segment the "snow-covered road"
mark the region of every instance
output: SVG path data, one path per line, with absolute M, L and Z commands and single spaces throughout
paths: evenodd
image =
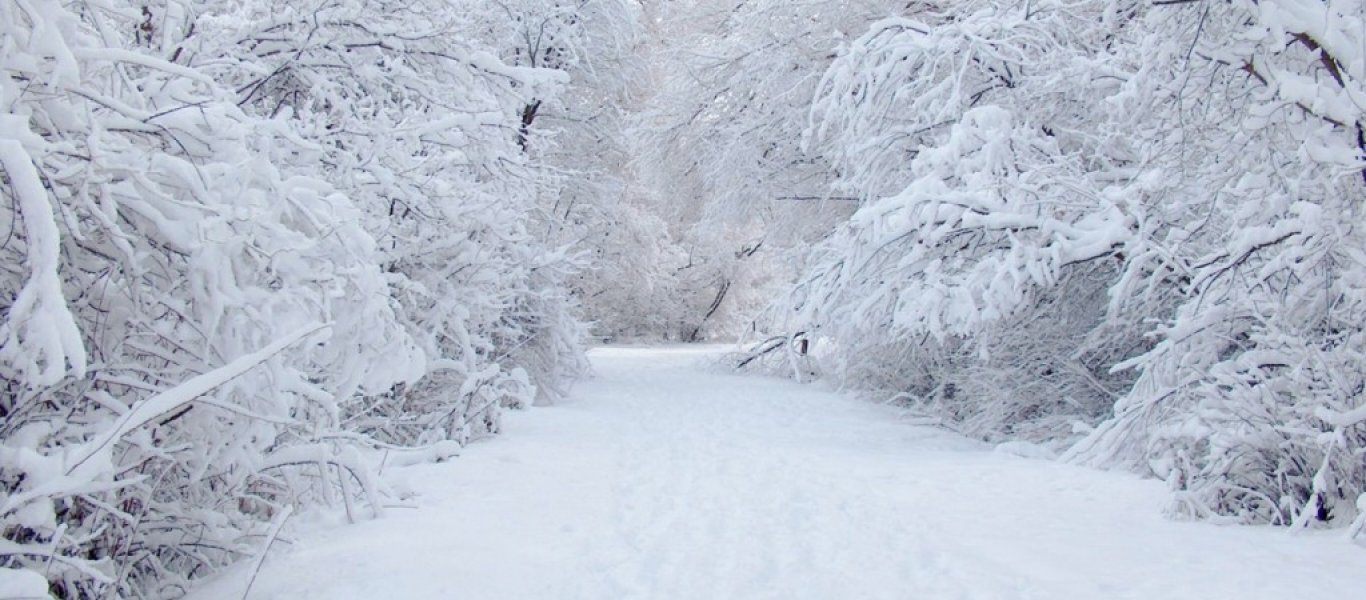
M 505 436 L 472 447 L 450 463 L 410 467 L 397 473 L 418 494 L 415 509 L 393 509 L 384 518 L 349 526 L 313 529 L 272 553 L 249 595 L 254 599 L 829 599 L 1116 599 L 1225 599 L 1356 598 L 1366 594 L 1366 552 L 1333 532 L 1292 535 L 1280 530 L 1175 522 L 1160 517 L 1166 494 L 1161 483 L 998 453 L 967 440 L 898 422 L 895 411 L 782 380 L 708 373 L 696 364 L 715 348 L 601 349 L 591 353 L 598 377 L 580 385 L 570 403 L 508 415 Z M 241 599 L 247 569 L 239 566 L 192 596 L 199 600 Z

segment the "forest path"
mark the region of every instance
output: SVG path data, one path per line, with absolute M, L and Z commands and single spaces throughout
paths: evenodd
M 598 348 L 591 355 L 598 376 L 580 385 L 573 399 L 558 406 L 509 415 L 505 435 L 473 446 L 452 462 L 396 470 L 417 494 L 415 509 L 392 509 L 385 517 L 351 526 L 306 528 L 293 545 L 271 553 L 250 594 L 251 599 L 910 599 L 1075 599 L 1347 598 L 1366 588 L 1366 554 L 1332 531 L 1293 535 L 1280 530 L 1173 522 L 1159 516 L 1166 497 L 1162 483 L 1004 454 L 946 433 L 899 423 L 896 411 L 789 381 L 713 373 L 699 366 L 716 348 Z M 249 568 L 243 564 L 191 596 L 199 600 L 241 599 Z

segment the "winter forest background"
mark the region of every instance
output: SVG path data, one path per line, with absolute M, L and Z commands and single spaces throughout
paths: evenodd
M 740 340 L 754 347 L 743 367 L 832 383 L 918 411 L 974 438 L 1033 443 L 1067 461 L 1136 471 L 1169 482 L 1173 516 L 1360 531 L 1366 511 L 1366 232 L 1359 231 L 1366 192 L 1366 11 L 1361 0 L 295 0 L 0 0 L 0 486 L 0 573 L 37 572 L 57 597 L 174 597 L 228 562 L 250 556 L 294 507 L 331 503 L 358 519 L 381 513 L 390 493 L 375 475 L 387 466 L 442 459 L 499 428 L 499 410 L 556 401 L 585 370 L 586 341 Z

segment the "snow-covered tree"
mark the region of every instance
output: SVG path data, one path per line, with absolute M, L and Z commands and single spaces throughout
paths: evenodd
M 521 112 L 529 97 L 553 98 L 567 80 L 561 72 L 509 65 L 458 32 L 467 16 L 440 3 L 335 2 L 306 8 L 265 2 L 193 1 L 89 6 L 46 0 L 0 4 L 0 195 L 5 205 L 0 333 L 0 483 L 0 566 L 39 572 L 59 597 L 172 596 L 184 592 L 188 580 L 257 550 L 263 534 L 298 504 L 334 501 L 351 515 L 381 510 L 382 485 L 373 477 L 373 447 L 437 457 L 474 436 L 497 430 L 498 407 L 554 398 L 582 365 L 568 284 L 579 260 L 530 229 L 545 170 L 519 143 Z
M 854 207 L 849 200 L 832 193 L 827 184 L 834 174 L 826 157 L 801 149 L 801 133 L 820 74 L 834 57 L 834 50 L 845 32 L 860 30 L 885 12 L 889 3 L 872 0 L 856 2 L 654 2 L 648 21 L 656 30 L 655 44 L 649 47 L 652 93 L 644 99 L 635 120 L 633 149 L 635 178 L 658 196 L 655 210 L 669 225 L 673 240 L 688 258 L 673 276 L 683 293 L 676 320 L 681 338 L 736 335 L 750 330 L 753 313 L 772 301 L 795 274 L 804 250 Z
M 1124 274 L 1112 294 L 1120 308 L 1139 307 L 1153 289 L 1168 288 L 1177 305 L 1151 330 L 1157 346 L 1124 365 L 1142 373 L 1133 388 L 1115 406 L 1115 417 L 1071 452 L 1076 459 L 1098 464 L 1127 464 L 1166 479 L 1176 492 L 1175 513 L 1305 526 L 1317 522 L 1346 524 L 1356 512 L 1354 500 L 1366 487 L 1366 421 L 1361 418 L 1363 239 L 1356 226 L 1363 189 L 1362 99 L 1366 97 L 1366 56 L 1362 41 L 1360 2 L 1283 1 L 1151 6 L 1141 15 L 1145 36 L 1126 49 L 1131 75 L 1125 88 L 1113 98 L 1117 129 L 1143 132 L 1141 200 L 1133 209 L 1143 234 L 1131 247 Z M 1162 107 L 1148 119 L 1135 118 L 1149 107 Z
M 596 334 L 608 338 L 647 336 L 660 330 L 654 323 L 661 301 L 668 301 L 666 273 L 671 270 L 670 248 L 658 217 L 641 204 L 646 192 L 632 182 L 627 169 L 629 140 L 627 115 L 645 86 L 643 61 L 638 52 L 644 43 L 640 6 L 625 0 L 581 0 L 553 2 L 519 0 L 500 2 L 483 33 L 508 63 L 562 70 L 569 78 L 562 92 L 551 98 L 537 98 L 525 105 L 522 114 L 524 149 L 549 168 L 539 195 L 534 231 L 562 247 L 572 248 L 586 265 L 570 282 L 574 297 Z
M 831 157 L 843 177 L 836 184 L 843 193 L 868 199 L 844 228 L 821 245 L 811 277 L 798 286 L 793 305 L 800 325 L 837 340 L 841 356 L 835 363 L 855 383 L 868 378 L 895 391 L 912 402 L 930 406 L 980 436 L 1031 429 L 1046 440 L 1068 430 L 1072 416 L 1095 422 L 1125 385 L 1106 374 L 1114 356 L 1137 348 L 1136 335 L 1093 337 L 1109 320 L 1104 291 L 1116 273 L 1118 251 L 1133 227 L 1117 198 L 1103 198 L 1095 177 L 1110 177 L 1106 139 L 1086 132 L 1100 96 L 1088 92 L 1066 93 L 1091 72 L 1073 59 L 1092 55 L 1091 39 L 1074 31 L 1077 8 L 1031 14 L 1017 7 L 967 7 L 880 20 L 850 44 L 822 78 L 806 136 L 809 149 Z M 867 352 L 885 344 L 888 333 L 902 339 L 902 352 Z
M 508 356 L 517 355 L 544 399 L 553 398 L 563 378 L 556 365 L 575 359 L 571 306 L 562 283 L 576 268 L 571 259 L 532 232 L 537 198 L 545 186 L 545 171 L 526 156 L 523 112 L 532 98 L 552 98 L 567 80 L 562 72 L 506 65 L 494 54 L 452 35 L 468 27 L 469 11 L 452 11 L 446 2 L 404 3 L 404 10 L 386 10 L 384 3 L 334 4 L 320 11 L 299 9 L 292 19 L 270 11 L 235 36 L 252 39 L 250 59 L 288 58 L 268 72 L 282 79 L 277 83 L 258 76 L 237 86 L 261 91 L 252 100 L 263 112 L 286 104 L 325 143 L 328 171 L 370 210 L 368 222 L 387 253 L 385 266 L 415 333 L 433 360 L 429 386 L 459 387 L 472 378 L 482 380 L 466 391 L 482 396 L 472 403 L 487 406 L 518 382 L 514 371 L 484 372 L 486 360 L 509 365 Z M 453 433 L 470 423 L 449 423 Z M 447 402 L 433 391 L 430 400 Z
M 1362 242 L 1353 223 L 1363 189 L 1361 4 L 1350 2 L 1191 2 L 956 2 L 880 20 L 842 50 L 820 82 L 805 139 L 808 152 L 828 157 L 840 175 L 835 191 L 866 199 L 853 218 L 813 254 L 814 269 L 797 287 L 782 317 L 791 330 L 817 331 L 825 338 L 827 367 L 852 385 L 871 387 L 923 406 L 979 436 L 1020 435 L 1064 445 L 1092 426 L 1100 426 L 1067 453 L 1074 461 L 1126 465 L 1167 479 L 1177 492 L 1177 513 L 1301 525 L 1350 520 L 1364 481 L 1359 327 Z

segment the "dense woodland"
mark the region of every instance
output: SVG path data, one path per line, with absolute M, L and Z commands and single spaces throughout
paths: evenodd
M 314 0 L 4 0 L 0 5 L 0 561 L 3 576 L 45 579 L 56 598 L 173 598 L 228 563 L 254 556 L 293 511 L 325 504 L 367 520 L 401 499 L 378 476 L 386 467 L 450 458 L 466 443 L 498 432 L 500 411 L 557 401 L 586 370 L 587 342 L 740 340 L 754 345 L 744 367 L 830 383 L 931 416 L 944 426 L 992 442 L 1026 442 L 1065 461 L 1135 471 L 1169 483 L 1173 517 L 1361 531 L 1366 510 L 1366 232 L 1359 231 L 1366 189 L 1366 7 L 1361 0 Z

